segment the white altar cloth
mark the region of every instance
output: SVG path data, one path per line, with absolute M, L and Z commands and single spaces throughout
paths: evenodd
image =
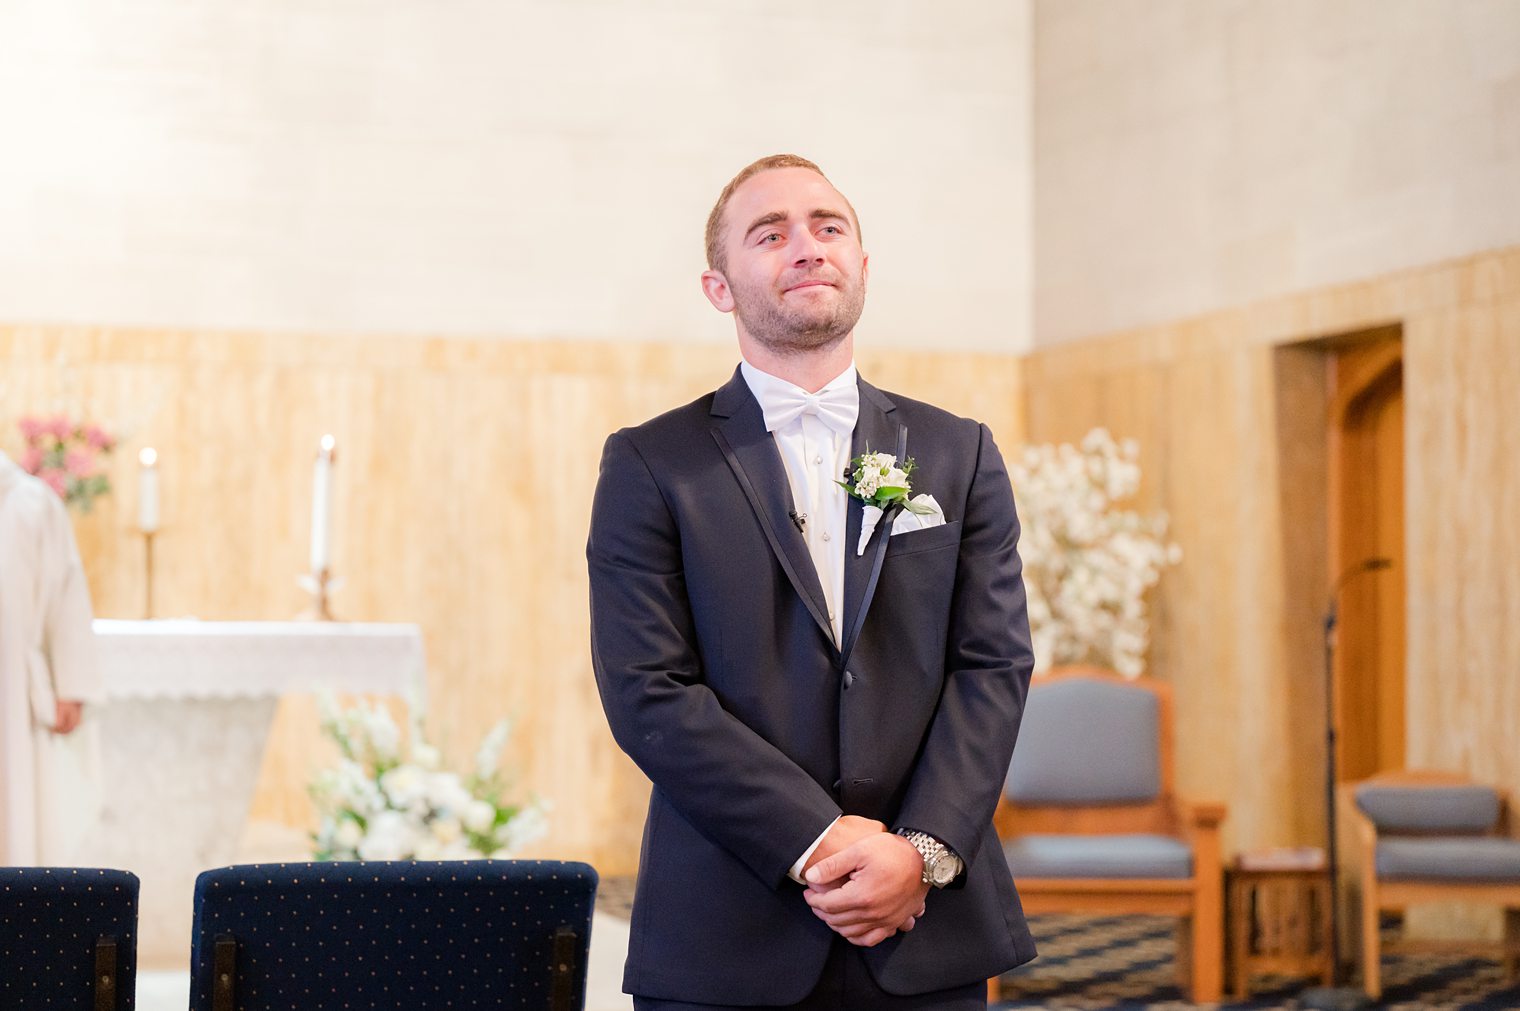
M 106 698 L 97 709 L 104 769 L 103 806 L 99 823 L 81 842 L 76 863 L 133 870 L 141 880 L 138 959 L 145 968 L 183 967 L 188 958 L 194 879 L 202 870 L 244 861 L 240 849 L 279 696 L 320 691 L 422 698 L 425 663 L 421 631 L 416 625 L 306 622 L 128 621 L 98 619 L 94 624 Z
M 422 692 L 425 668 L 421 630 L 413 624 L 167 620 L 138 621 L 97 619 L 94 623 L 107 698 L 221 698 L 275 696 L 319 690 L 409 697 Z

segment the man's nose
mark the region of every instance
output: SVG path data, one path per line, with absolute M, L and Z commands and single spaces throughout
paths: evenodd
M 824 260 L 822 245 L 811 231 L 804 230 L 796 242 L 794 266 L 800 267 L 815 264 L 821 264 Z

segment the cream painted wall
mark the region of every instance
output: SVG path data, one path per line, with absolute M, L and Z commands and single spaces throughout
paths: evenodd
M 728 342 L 733 328 L 699 296 L 702 222 L 723 183 L 751 158 L 786 149 L 815 158 L 858 207 L 872 261 L 872 294 L 860 334 L 867 345 L 1025 351 L 1030 333 L 1031 2 L 853 0 L 803 7 L 687 0 L 460 0 L 456 2 L 288 0 L 232 5 L 153 0 L 108 5 L 79 0 L 8 0 L 0 9 L 0 319 L 318 332 Z
M 1161 322 L 1520 242 L 1520 4 L 1506 0 L 1041 0 L 1035 6 L 1035 331 L 1041 344 Z

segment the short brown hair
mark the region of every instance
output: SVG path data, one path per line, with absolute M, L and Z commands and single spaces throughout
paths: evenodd
M 794 154 L 775 154 L 758 159 L 741 170 L 723 189 L 707 220 L 705 238 L 707 264 L 710 269 L 721 271 L 726 270 L 726 260 L 722 247 L 724 216 L 728 205 L 735 191 L 745 182 L 758 173 L 772 169 L 789 168 L 802 168 L 814 172 L 828 182 L 827 178 L 819 167 L 810 160 Z M 860 231 L 858 216 L 847 198 L 843 198 L 853 218 L 858 239 Z

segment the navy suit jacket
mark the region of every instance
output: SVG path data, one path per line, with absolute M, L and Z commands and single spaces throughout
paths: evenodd
M 947 523 L 891 538 L 891 511 L 857 556 L 862 506 L 851 499 L 845 541 L 844 642 L 835 647 L 820 582 L 803 539 L 787 515 L 794 508 L 782 460 L 756 401 L 738 370 L 723 389 L 609 438 L 604 450 L 589 536 L 592 653 L 597 682 L 614 737 L 653 782 L 633 911 L 625 990 L 648 997 L 717 1004 L 786 1004 L 802 999 L 817 983 L 834 935 L 813 913 L 787 870 L 836 817 L 846 812 L 932 833 L 963 858 L 967 870 L 950 888 L 929 892 L 924 920 L 863 954 L 878 984 L 890 993 L 915 994 L 986 979 L 1034 957 L 1034 948 L 991 817 L 1010 761 L 1033 666 L 1012 493 L 1002 458 L 985 426 L 859 382 L 860 410 L 851 455 L 878 450 L 916 458 L 912 490 L 935 495 Z

